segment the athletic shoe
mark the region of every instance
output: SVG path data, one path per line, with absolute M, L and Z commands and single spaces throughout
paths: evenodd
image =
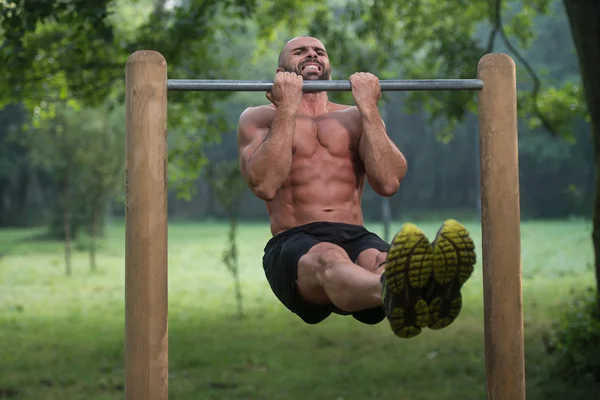
M 429 312 L 423 289 L 429 281 L 433 271 L 433 253 L 431 245 L 424 233 L 416 225 L 408 223 L 403 226 L 393 239 L 388 253 L 385 270 L 382 276 L 382 292 L 383 308 L 395 335 L 402 338 L 410 338 L 418 335 L 429 322 Z
M 453 323 L 458 316 L 462 308 L 462 299 L 461 288 L 472 274 L 476 260 L 475 246 L 466 228 L 455 220 L 450 219 L 444 222 L 437 234 L 433 244 L 433 272 L 426 293 L 429 312 L 428 328 L 436 330 L 441 329 Z

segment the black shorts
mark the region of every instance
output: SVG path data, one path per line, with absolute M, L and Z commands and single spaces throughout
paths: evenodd
M 383 252 L 389 252 L 390 245 L 374 233 L 369 232 L 365 227 L 341 223 L 321 222 L 314 222 L 287 230 L 276 235 L 268 241 L 264 249 L 263 266 L 266 277 L 276 297 L 291 311 L 296 314 L 304 321 L 309 324 L 315 324 L 321 322 L 333 313 L 344 315 L 352 315 L 357 320 L 367 324 L 377 324 L 386 317 L 381 306 L 352 313 L 345 312 L 340 310 L 332 304 L 316 304 L 305 301 L 299 294 L 296 287 L 298 265 L 299 259 L 315 245 L 322 242 L 333 243 L 343 248 L 354 263 L 362 251 L 373 248 Z

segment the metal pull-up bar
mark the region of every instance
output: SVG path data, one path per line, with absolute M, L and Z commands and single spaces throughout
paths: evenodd
M 273 84 L 273 80 L 238 80 L 196 79 L 192 80 L 178 79 L 169 79 L 167 85 L 168 91 L 252 91 L 265 92 L 271 90 Z M 478 79 L 432 79 L 428 80 L 380 80 L 380 86 L 382 91 L 418 91 L 463 90 L 481 90 L 483 87 L 483 81 Z M 326 91 L 330 92 L 339 91 L 351 91 L 351 85 L 349 80 L 319 80 L 315 81 L 303 81 L 303 91 L 309 92 L 314 91 Z
M 125 279 L 125 400 L 168 400 L 168 281 L 167 152 L 167 91 L 268 91 L 273 82 L 210 80 L 167 80 L 167 62 L 160 53 L 153 51 L 137 51 L 129 57 L 126 67 L 126 256 Z M 488 400 L 525 400 L 525 390 L 521 263 L 518 153 L 516 91 L 516 69 L 513 60 L 505 54 L 487 54 L 479 61 L 477 80 L 381 81 L 382 90 L 478 90 L 481 184 L 482 263 L 484 306 L 484 332 L 487 396 Z M 308 90 L 351 90 L 349 81 L 313 81 L 304 83 Z

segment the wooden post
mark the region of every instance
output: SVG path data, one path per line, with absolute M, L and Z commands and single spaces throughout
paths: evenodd
M 164 57 L 159 53 L 152 51 L 137 51 L 130 56 L 126 65 L 126 213 L 125 334 L 125 400 L 166 400 L 168 396 L 168 346 L 167 235 L 167 66 Z
M 487 399 L 492 400 L 525 400 L 525 392 L 523 314 L 522 305 L 519 183 L 516 78 L 515 62 L 506 54 L 487 54 L 478 63 L 478 76 L 485 84 L 479 95 L 480 155 L 481 176 L 483 269 L 485 350 L 487 385 Z

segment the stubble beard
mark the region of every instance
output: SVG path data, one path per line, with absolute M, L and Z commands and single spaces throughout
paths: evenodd
M 304 80 L 331 80 L 331 68 L 323 68 L 322 74 L 316 74 L 308 72 L 305 76 L 299 68 L 295 68 L 287 65 L 283 68 L 287 72 L 293 72 L 303 77 Z

